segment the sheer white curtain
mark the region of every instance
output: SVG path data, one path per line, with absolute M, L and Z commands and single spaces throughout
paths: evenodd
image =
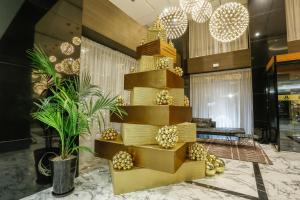
M 109 94 L 112 96 L 121 95 L 124 97 L 125 101 L 129 103 L 129 92 L 124 90 L 124 74 L 129 73 L 131 66 L 137 66 L 137 62 L 135 59 L 93 41 L 86 38 L 82 37 L 81 52 L 81 73 L 89 72 L 91 76 L 91 83 L 100 86 L 104 94 Z M 93 134 L 80 139 L 80 144 L 90 147 L 92 150 L 94 147 L 94 141 L 95 137 L 99 137 L 99 130 L 97 126 L 93 126 L 92 129 Z M 89 162 L 93 161 L 94 157 L 85 153 L 81 153 L 80 162 L 80 167 L 81 169 L 89 167 Z M 106 126 L 111 126 L 115 128 L 120 129 L 119 124 L 110 124 L 108 112 L 105 112 L 105 122 Z
M 204 23 L 197 23 L 193 21 L 189 21 L 189 54 L 190 58 L 198 57 L 203 56 L 228 52 L 240 50 L 244 49 L 248 49 L 248 31 L 247 31 L 238 39 L 232 42 L 226 43 L 219 42 L 213 38 L 210 34 L 209 29 L 208 22 Z
M 206 118 L 212 118 L 216 123 L 216 127 L 240 128 L 244 128 L 247 134 L 252 133 L 253 127 L 253 119 L 252 80 L 250 68 L 245 70 L 240 70 L 203 74 L 191 75 L 190 80 L 190 95 L 191 105 L 193 109 L 193 117 Z

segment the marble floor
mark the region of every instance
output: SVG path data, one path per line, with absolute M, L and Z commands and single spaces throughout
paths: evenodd
M 266 165 L 234 160 L 226 160 L 226 170 L 223 174 L 189 182 L 184 182 L 177 184 L 141 191 L 120 195 L 113 195 L 111 184 L 111 180 L 106 161 L 100 159 L 93 161 L 100 165 L 98 169 L 82 174 L 76 180 L 76 187 L 74 192 L 70 195 L 60 199 L 100 200 L 162 200 L 180 200 L 184 199 L 191 200 L 205 199 L 203 200 L 218 199 L 228 199 L 232 200 L 239 199 L 262 199 L 283 200 L 287 199 L 292 200 L 300 199 L 300 153 L 288 152 L 275 152 L 271 146 L 267 145 L 263 145 L 264 150 L 272 161 L 274 165 Z M 55 199 L 51 194 L 51 188 L 50 188 L 25 198 L 23 200 L 44 200 Z

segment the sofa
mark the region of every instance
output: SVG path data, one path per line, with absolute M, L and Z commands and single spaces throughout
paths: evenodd
M 198 129 L 199 128 L 216 128 L 216 123 L 214 120 L 213 122 L 211 118 L 192 118 L 192 123 L 196 123 Z

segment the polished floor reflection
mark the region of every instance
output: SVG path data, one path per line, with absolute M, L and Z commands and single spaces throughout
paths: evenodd
M 142 191 L 130 193 L 122 195 L 112 195 L 111 178 L 105 160 L 98 159 L 93 161 L 100 165 L 98 169 L 81 175 L 76 181 L 76 189 L 71 195 L 61 199 L 79 199 L 84 200 L 105 199 L 127 199 L 142 200 L 146 199 L 151 200 L 168 200 L 191 199 L 189 200 L 203 199 L 207 200 L 212 199 L 272 199 L 300 199 L 300 154 L 292 152 L 275 152 L 271 146 L 263 144 L 263 148 L 270 158 L 274 165 L 267 165 L 241 161 L 233 160 L 226 160 L 226 170 L 224 174 L 191 182 L 185 182 L 168 186 Z M 23 199 L 26 200 L 43 200 L 54 199 L 51 195 L 51 188 L 43 191 Z

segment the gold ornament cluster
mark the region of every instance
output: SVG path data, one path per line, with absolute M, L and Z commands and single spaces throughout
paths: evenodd
M 188 151 L 188 156 L 190 160 L 194 160 L 199 161 L 206 160 L 207 152 L 203 145 L 202 145 L 198 143 L 193 143 L 193 144 L 189 146 Z
M 206 175 L 209 176 L 213 176 L 217 173 L 223 173 L 225 169 L 225 162 L 221 159 L 220 159 L 216 156 L 215 155 L 207 154 L 206 159 Z
M 165 29 L 162 23 L 158 17 L 156 20 L 150 28 L 148 29 L 147 34 L 147 42 L 149 42 L 159 39 L 163 41 L 167 41 L 167 37 Z
M 132 168 L 133 166 L 133 160 L 132 155 L 127 152 L 123 151 L 119 151 L 118 153 L 114 155 L 112 160 L 113 166 L 114 169 L 121 170 L 128 170 Z
M 169 91 L 167 90 L 164 90 L 160 91 L 158 94 L 157 92 L 156 100 L 156 104 L 159 105 L 173 105 L 173 97 L 169 95 Z
M 187 96 L 184 96 L 184 106 L 190 106 L 190 104 L 189 100 Z
M 123 97 L 122 96 L 118 96 L 116 99 L 116 105 L 119 106 L 125 106 L 126 104 Z
M 178 76 L 182 76 L 183 75 L 183 71 L 182 68 L 177 66 L 177 67 L 174 68 L 175 75 L 176 73 Z
M 159 129 L 157 134 L 155 138 L 159 145 L 164 148 L 166 149 L 173 148 L 176 144 L 178 140 L 178 131 L 176 126 L 174 125 L 172 126 L 165 126 Z
M 166 57 L 161 57 L 156 61 L 156 65 L 155 65 L 157 70 L 163 69 L 167 69 L 169 68 L 170 58 Z
M 113 140 L 117 139 L 118 135 L 118 131 L 117 133 L 116 129 L 112 128 L 110 128 L 103 130 L 101 133 L 101 137 L 106 140 Z

